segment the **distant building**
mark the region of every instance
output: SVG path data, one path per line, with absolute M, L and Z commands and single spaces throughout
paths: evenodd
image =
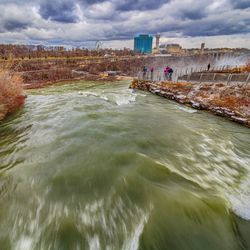
M 205 47 L 205 43 L 201 43 L 201 54 L 205 53 L 204 52 Z
M 142 53 L 146 53 L 148 54 L 152 53 L 153 39 L 153 37 L 149 35 L 145 34 L 142 34 L 134 38 L 134 51 Z
M 163 54 L 179 55 L 185 54 L 185 50 L 178 44 L 161 44 L 159 47 L 160 52 Z
M 172 54 L 181 54 L 183 51 L 182 47 L 178 44 L 167 44 L 166 48 L 167 52 L 167 53 Z
M 161 34 L 157 33 L 156 38 L 156 49 L 158 52 L 159 49 L 160 39 L 160 35 Z

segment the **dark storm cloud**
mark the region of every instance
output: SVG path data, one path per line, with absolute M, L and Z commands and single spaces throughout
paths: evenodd
M 249 33 L 249 24 L 237 22 L 232 21 L 222 24 L 224 25 L 219 25 L 219 20 L 211 20 L 207 21 L 203 20 L 205 21 L 201 21 L 199 25 L 195 23 L 191 25 L 186 25 L 179 27 L 175 28 L 181 30 L 184 36 L 186 36 L 196 37 L 197 36 L 216 36 L 223 35 L 242 34 Z
M 232 1 L 232 6 L 233 4 L 234 8 L 239 9 L 243 9 L 250 8 L 250 0 L 234 0 L 236 1 Z
M 90 5 L 94 4 L 99 3 L 105 2 L 107 0 L 78 0 L 79 3 Z
M 140 10 L 152 10 L 160 8 L 164 3 L 168 3 L 170 1 L 166 0 L 130 0 L 122 1 L 122 0 L 117 2 L 117 9 L 120 11 Z
M 40 7 L 39 11 L 41 15 L 44 19 L 50 19 L 54 21 L 65 23 L 73 23 L 77 21 L 77 17 L 74 13 L 75 6 L 73 1 L 63 0 L 43 0 L 40 5 Z
M 27 14 L 29 11 L 29 9 L 22 8 L 14 4 L 10 5 L 5 4 L 2 4 L 1 0 L 0 1 L 0 9 L 4 11 L 1 11 L 0 20 L 0 33 L 11 32 L 22 32 L 26 29 L 30 27 L 32 24 L 32 20 L 34 17 L 32 13 L 31 12 L 28 16 Z
M 18 37 L 23 37 L 30 40 L 50 41 L 60 43 L 60 41 L 67 41 L 73 44 L 81 41 L 102 40 L 116 40 L 131 39 L 135 34 L 142 33 L 148 33 L 155 34 L 159 31 L 169 37 L 182 36 L 212 36 L 250 33 L 250 0 L 213 0 L 209 1 L 205 0 L 21 0 L 0 0 L 0 7 L 1 11 L 0 20 L 0 33 L 4 40 L 7 35 Z
M 17 20 L 7 20 L 9 21 L 5 21 L 7 22 L 3 24 L 4 29 L 8 31 L 19 31 L 28 27 L 30 23 L 26 22 L 25 24 L 25 22 L 21 22 Z
M 182 19 L 198 20 L 203 18 L 207 16 L 207 14 L 205 12 L 201 11 L 200 11 L 189 9 L 185 10 L 184 10 L 180 16 L 182 17 Z
M 140 10 L 149 10 L 156 9 L 160 7 L 165 3 L 167 3 L 171 0 L 109 0 L 111 1 L 103 0 L 78 0 L 78 2 L 83 4 L 86 5 L 91 5 L 99 3 L 108 2 L 112 2 L 110 3 L 114 4 L 115 8 L 120 11 Z

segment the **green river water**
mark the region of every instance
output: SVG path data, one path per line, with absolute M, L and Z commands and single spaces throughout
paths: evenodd
M 168 100 L 145 92 L 128 90 L 129 82 L 108 83 L 81 82 L 67 85 L 58 85 L 38 90 L 29 91 L 25 107 L 0 123 L 0 250 L 35 250 L 39 249 L 50 250 L 112 249 L 117 250 L 148 249 L 211 250 L 250 249 L 250 130 L 244 127 L 208 113 L 191 109 Z

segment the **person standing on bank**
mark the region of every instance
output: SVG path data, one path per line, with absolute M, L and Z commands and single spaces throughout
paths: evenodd
M 172 79 L 173 69 L 171 68 L 169 68 L 168 73 L 169 80 L 172 81 Z
M 211 66 L 210 63 L 209 63 L 207 67 L 207 71 L 209 71 Z
M 169 74 L 169 69 L 171 69 L 167 66 L 164 70 L 164 74 L 165 80 L 168 80 Z
M 148 67 L 144 66 L 142 72 L 143 70 L 143 80 L 147 79 L 146 78 L 147 68 Z
M 154 68 L 152 66 L 150 70 L 151 76 L 151 81 L 153 81 Z

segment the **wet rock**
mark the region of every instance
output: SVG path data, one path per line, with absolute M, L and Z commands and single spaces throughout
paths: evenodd
M 200 103 L 200 109 L 207 110 L 209 110 L 209 105 L 205 103 Z
M 182 104 L 187 103 L 187 97 L 186 96 L 181 94 L 182 95 L 177 95 L 175 98 L 178 102 Z
M 151 86 L 150 84 L 151 88 L 155 88 L 159 87 L 155 84 L 151 84 Z
M 248 122 L 249 121 L 245 118 L 237 117 L 236 116 L 232 116 L 231 118 L 232 120 L 242 124 L 247 124 Z
M 201 109 L 201 107 L 200 103 L 192 101 L 191 102 L 191 106 L 196 109 Z
M 182 100 L 186 99 L 186 96 L 184 95 L 177 95 L 176 98 L 178 100 Z
M 224 111 L 224 114 L 228 117 L 235 116 L 235 112 L 228 111 Z
M 150 91 L 154 91 L 157 90 L 157 87 L 153 86 L 150 86 Z
M 215 112 L 218 111 L 222 110 L 221 109 L 220 107 L 211 107 L 211 110 Z
M 176 96 L 171 92 L 166 92 L 165 95 L 167 97 L 174 98 Z
M 215 110 L 214 111 L 214 112 L 216 115 L 223 116 L 223 114 L 224 114 L 222 110 L 217 110 L 219 109 Z
M 186 98 L 186 95 L 181 94 L 179 95 L 175 96 L 180 99 Z
M 174 100 L 175 99 L 175 95 L 173 93 L 169 92 L 165 92 L 164 95 L 164 97 L 169 99 Z
M 240 117 L 244 116 L 241 114 L 243 113 L 241 113 L 237 111 L 235 111 L 235 116 Z

